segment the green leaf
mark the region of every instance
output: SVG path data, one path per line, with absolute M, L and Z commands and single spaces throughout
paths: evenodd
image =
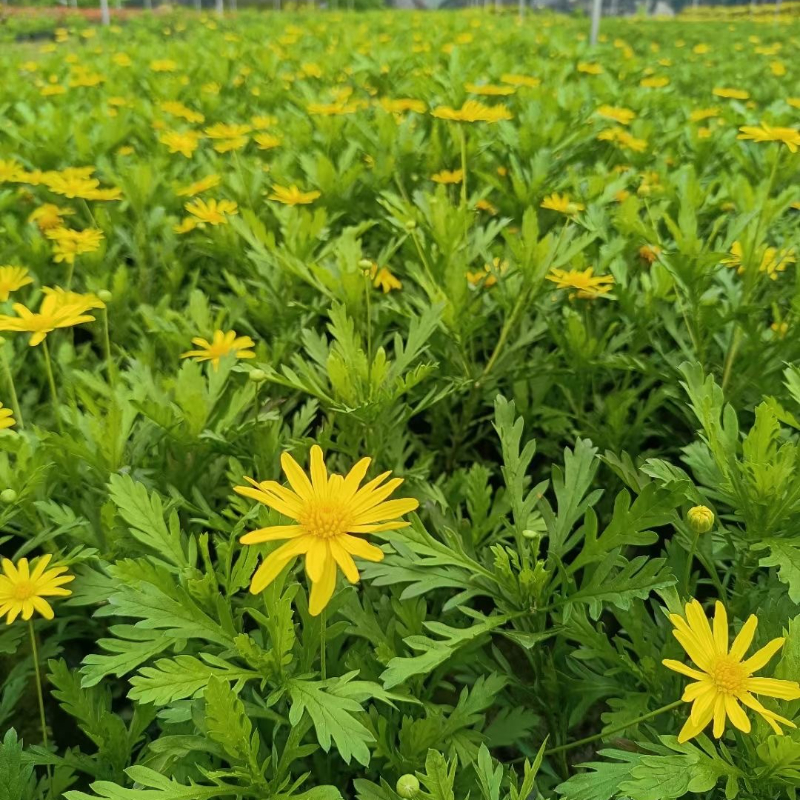
M 0 800 L 28 800 L 33 797 L 35 781 L 33 775 L 33 764 L 27 761 L 23 762 L 23 748 L 13 728 L 7 730 L 0 745 Z
M 791 600 L 795 603 L 800 603 L 800 547 L 795 546 L 789 540 L 773 539 L 767 539 L 754 546 L 754 549 L 762 549 L 768 547 L 770 551 L 769 555 L 762 557 L 759 562 L 760 567 L 778 567 L 777 575 L 780 581 L 788 585 L 788 593 Z
M 105 800 L 201 800 L 235 794 L 241 794 L 241 787 L 223 786 L 183 785 L 152 770 L 143 766 L 134 766 L 125 770 L 130 779 L 145 788 L 127 788 L 105 781 L 96 782 L 91 785 L 92 795 L 79 791 L 67 791 L 64 796 L 68 800 L 96 800 L 101 797 Z
M 632 769 L 641 759 L 641 754 L 613 749 L 604 749 L 597 754 L 615 761 L 590 762 L 581 764 L 580 768 L 587 768 L 591 771 L 576 774 L 556 787 L 556 791 L 567 800 L 610 800 L 618 796 L 620 784 L 629 778 Z
M 306 710 L 311 718 L 320 745 L 325 752 L 329 752 L 332 741 L 345 762 L 349 764 L 352 758 L 366 767 L 370 761 L 370 752 L 367 746 L 375 741 L 371 732 L 354 715 L 365 713 L 362 707 L 354 698 L 346 696 L 346 686 L 354 672 L 350 676 L 326 681 L 311 681 L 292 678 L 288 683 L 288 690 L 292 703 L 289 714 L 290 725 L 297 725 Z
M 157 492 L 148 493 L 147 488 L 142 484 L 134 481 L 129 475 L 117 474 L 111 476 L 109 483 L 110 496 L 117 508 L 120 515 L 128 525 L 132 536 L 152 550 L 176 568 L 194 567 L 194 558 L 187 556 L 181 534 L 178 514 L 174 510 L 169 517 L 169 525 L 165 522 L 162 501 Z
M 453 790 L 455 779 L 457 762 L 454 758 L 450 764 L 441 753 L 435 750 L 428 750 L 425 765 L 425 773 L 419 775 L 420 780 L 425 787 L 427 797 L 433 800 L 454 800 L 454 794 Z
M 158 705 L 165 705 L 175 700 L 196 697 L 203 693 L 212 677 L 229 683 L 234 682 L 244 682 L 262 677 L 253 670 L 237 667 L 216 656 L 205 653 L 198 658 L 187 655 L 180 655 L 173 659 L 159 659 L 153 667 L 144 667 L 130 681 L 132 688 L 128 696 L 133 700 L 143 703 L 154 703 Z
M 231 688 L 230 683 L 213 675 L 209 680 L 204 692 L 206 729 L 210 738 L 223 746 L 228 755 L 235 761 L 246 761 L 251 753 L 256 756 L 258 752 L 258 736 L 257 731 L 251 743 L 252 724 L 246 714 L 243 702 Z

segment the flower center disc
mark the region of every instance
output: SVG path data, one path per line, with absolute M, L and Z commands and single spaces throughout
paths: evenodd
M 23 601 L 28 600 L 34 593 L 34 585 L 29 581 L 21 581 L 13 584 L 12 595 L 16 600 Z
M 746 677 L 740 663 L 727 658 L 719 658 L 713 666 L 711 673 L 714 682 L 718 690 L 727 694 L 733 694 L 741 690 L 745 677 Z
M 341 505 L 329 502 L 311 503 L 300 521 L 309 534 L 323 538 L 328 538 L 348 533 L 348 516 L 345 509 Z

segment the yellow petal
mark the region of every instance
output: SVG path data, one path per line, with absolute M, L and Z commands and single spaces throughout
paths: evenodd
M 745 683 L 745 690 L 757 694 L 787 700 L 791 700 L 800 699 L 800 684 L 794 681 L 776 679 L 772 678 L 749 678 Z
M 313 488 L 311 482 L 306 474 L 292 456 L 285 451 L 281 456 L 281 465 L 292 489 L 299 496 L 304 500 L 309 501 L 313 496 Z
M 718 654 L 723 655 L 727 654 L 729 641 L 728 634 L 728 619 L 726 610 L 724 606 L 720 601 L 716 601 L 715 606 L 715 613 L 713 623 L 713 636 L 717 649 Z
M 276 526 L 271 526 L 251 531 L 240 537 L 240 543 L 247 545 L 258 544 L 271 541 L 296 538 L 303 535 L 304 529 L 301 525 L 280 525 Z
M 719 738 L 723 735 L 724 731 L 726 717 L 725 708 L 725 695 L 720 693 L 716 696 L 716 700 L 713 707 L 713 717 L 714 721 L 713 726 L 713 734 L 715 738 Z
M 313 485 L 316 496 L 325 498 L 327 489 L 327 471 L 322 450 L 318 445 L 313 445 L 310 451 L 310 465 L 311 481 Z
M 720 695 L 712 684 L 711 690 L 703 693 L 693 703 L 690 714 L 692 720 L 696 723 L 703 719 L 709 711 L 714 709 L 717 702 L 718 702 Z
M 312 616 L 318 616 L 329 602 L 335 589 L 337 572 L 336 567 L 336 562 L 332 559 L 327 559 L 320 581 L 313 583 L 309 603 L 309 611 Z
M 711 707 L 703 718 L 696 722 L 692 721 L 691 716 L 687 720 L 680 732 L 678 738 L 679 743 L 683 743 L 697 736 L 708 724 L 711 720 L 713 715 L 713 707 Z
M 731 645 L 730 656 L 740 662 L 752 642 L 759 621 L 755 615 L 751 615 L 746 621 Z
M 687 685 L 681 698 L 684 702 L 692 702 L 710 692 L 714 693 L 714 686 L 709 679 L 705 679 Z
M 769 641 L 769 643 L 760 649 L 748 659 L 741 664 L 745 671 L 749 675 L 765 666 L 775 653 L 783 646 L 785 639 L 781 637 Z
M 716 646 L 708 619 L 700 603 L 695 599 L 685 605 L 686 620 L 701 647 L 708 653 L 716 653 Z
M 419 505 L 418 500 L 411 498 L 405 498 L 384 502 L 361 514 L 355 519 L 355 524 L 360 525 L 373 523 L 396 518 L 417 509 Z
M 344 483 L 342 487 L 342 491 L 348 498 L 352 498 L 358 490 L 358 487 L 365 476 L 372 461 L 368 456 L 358 461 L 352 468 L 345 478 Z
M 379 548 L 358 537 L 347 535 L 337 537 L 337 541 L 349 554 L 368 561 L 378 562 L 384 559 L 384 553 Z
M 40 597 L 33 596 L 31 601 L 35 609 L 46 619 L 51 620 L 54 618 L 54 613 L 52 608 L 47 601 Z
M 336 537 L 329 540 L 330 551 L 336 562 L 350 583 L 357 583 L 360 577 L 357 567 L 352 557 L 339 542 L 340 537 Z
M 257 570 L 252 579 L 250 590 L 251 594 L 258 594 L 266 588 L 277 576 L 290 560 L 306 551 L 313 541 L 313 537 L 303 536 L 286 543 L 269 555 Z
M 751 724 L 745 713 L 737 701 L 733 696 L 729 695 L 725 697 L 725 710 L 732 723 L 736 728 L 745 733 L 749 733 L 751 729 Z
M 695 637 L 683 633 L 675 628 L 673 635 L 697 666 L 706 672 L 710 672 L 713 662 L 713 655 L 699 645 Z
M 305 566 L 309 579 L 314 583 L 320 581 L 328 561 L 332 560 L 327 541 L 321 538 L 315 537 L 315 541 L 311 545 L 306 554 Z
M 663 659 L 662 664 L 668 668 L 679 673 L 697 680 L 702 680 L 708 677 L 705 673 L 694 669 L 678 661 L 670 659 Z

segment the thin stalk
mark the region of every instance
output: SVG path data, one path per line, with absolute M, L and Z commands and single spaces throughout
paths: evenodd
M 15 420 L 20 429 L 24 428 L 23 420 L 13 378 L 8 361 L 4 344 L 0 346 L 0 360 L 7 383 L 11 398 L 11 402 Z
M 42 342 L 44 351 L 46 367 L 50 390 L 52 403 L 57 425 L 60 432 L 62 428 L 60 413 L 60 406 L 56 388 L 49 349 L 46 338 Z
M 640 716 L 606 731 L 563 745 L 546 750 L 544 755 L 549 755 L 560 752 L 573 749 L 610 736 L 623 731 L 635 725 L 683 705 L 684 701 L 679 700 L 652 711 Z
M 36 678 L 37 691 L 42 737 L 44 747 L 48 748 L 48 741 L 46 720 L 42 684 L 42 680 L 39 663 L 38 649 L 32 618 L 28 622 L 31 647 L 35 670 Z
M 684 579 L 684 593 L 687 597 L 689 593 L 689 586 L 691 578 L 692 566 L 695 554 L 701 533 L 695 532 L 693 540 L 689 551 L 687 564 Z
M 467 165 L 466 142 L 466 136 L 464 126 L 456 123 L 460 137 L 461 165 L 462 174 L 461 191 L 461 203 L 462 207 L 466 208 L 468 195 L 467 184 Z
M 323 681 L 327 679 L 326 658 L 327 622 L 327 609 L 323 609 L 320 616 L 320 666 L 321 678 Z
M 116 371 L 112 359 L 110 337 L 110 331 L 108 310 L 105 305 L 102 310 L 103 316 L 104 340 L 105 357 L 106 359 L 107 372 L 112 391 L 112 393 L 115 389 L 116 379 Z
M 371 308 L 371 295 L 372 281 L 370 277 L 369 271 L 365 271 L 365 292 L 366 314 L 366 323 L 368 380 L 371 387 L 372 351 L 372 331 Z

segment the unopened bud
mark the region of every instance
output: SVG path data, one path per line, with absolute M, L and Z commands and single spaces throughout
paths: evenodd
M 408 220 L 405 224 L 405 228 L 410 231 L 416 228 L 416 221 L 412 219 Z
M 358 263 L 359 267 L 366 270 L 370 270 L 373 266 L 373 262 L 368 259 L 360 259 Z
M 420 783 L 416 776 L 409 773 L 401 776 L 396 783 L 396 790 L 398 795 L 406 800 L 416 797 L 420 789 Z
M 9 488 L 0 492 L 0 499 L 3 503 L 8 504 L 15 502 L 18 496 L 17 492 L 14 490 Z
M 107 303 L 111 302 L 113 296 L 111 292 L 105 289 L 104 289 L 97 292 L 97 296 L 102 302 Z
M 687 517 L 690 528 L 697 533 L 705 533 L 711 530 L 714 524 L 714 513 L 707 507 L 702 505 L 693 507 L 687 512 Z
M 266 380 L 267 376 L 266 372 L 260 369 L 254 369 L 249 372 L 249 380 L 255 383 L 260 383 Z

